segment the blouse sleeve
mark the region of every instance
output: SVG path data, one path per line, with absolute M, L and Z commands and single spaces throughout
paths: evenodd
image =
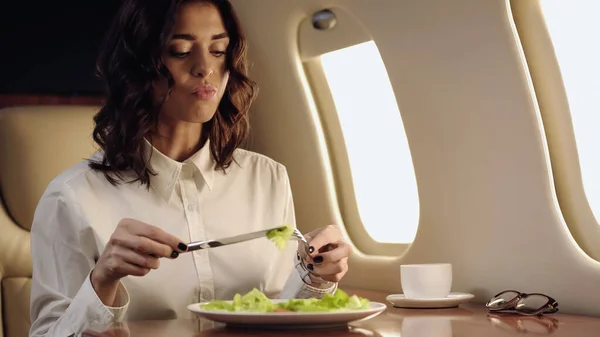
M 31 322 L 30 337 L 52 336 L 63 337 L 79 334 L 92 324 L 107 324 L 122 320 L 129 304 L 129 296 L 125 288 L 120 284 L 115 307 L 107 307 L 101 302 L 91 284 L 90 274 L 95 264 L 95 257 L 90 255 L 84 247 L 94 246 L 95 242 L 84 242 L 86 236 L 79 234 L 80 223 L 85 220 L 81 217 L 74 193 L 64 182 L 61 186 L 53 181 L 41 198 L 35 213 L 31 231 L 32 265 L 33 269 L 30 310 Z

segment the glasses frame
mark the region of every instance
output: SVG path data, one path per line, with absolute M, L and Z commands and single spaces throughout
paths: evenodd
M 527 316 L 539 316 L 545 314 L 552 314 L 558 312 L 558 302 L 553 298 L 547 295 L 540 293 L 525 293 L 514 290 L 505 290 L 493 296 L 485 305 L 489 312 L 500 313 L 516 313 Z M 534 311 L 523 311 L 518 308 L 518 304 L 522 301 L 531 296 L 539 296 L 547 298 L 547 302 Z M 508 292 L 512 292 L 517 294 L 516 296 L 498 308 L 493 308 L 492 305 L 494 301 L 493 300 Z

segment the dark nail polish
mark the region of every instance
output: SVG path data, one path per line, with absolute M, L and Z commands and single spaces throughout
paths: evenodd
M 309 253 L 313 253 L 315 249 L 313 248 L 315 247 L 310 246 L 308 250 L 309 250 Z
M 321 256 L 317 256 L 313 259 L 314 261 L 314 262 L 318 264 L 323 262 L 323 257 Z
M 312 264 L 308 264 L 307 267 L 308 269 L 313 270 L 314 268 Z
M 186 251 L 187 249 L 187 245 L 186 245 L 183 243 L 179 243 L 178 246 L 179 249 L 183 251 Z
M 173 251 L 171 255 L 171 258 L 177 258 L 179 255 L 180 254 L 176 251 Z

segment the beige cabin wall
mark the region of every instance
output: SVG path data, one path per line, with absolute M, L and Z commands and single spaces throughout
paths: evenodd
M 557 299 L 563 312 L 600 315 L 600 291 L 600 263 L 586 256 L 572 237 L 557 205 L 543 127 L 527 66 L 507 0 L 424 0 L 416 1 L 394 0 L 233 0 L 250 43 L 251 75 L 260 85 L 260 94 L 252 110 L 252 149 L 265 154 L 284 164 L 288 169 L 294 194 L 298 226 L 305 231 L 332 223 L 344 225 L 339 209 L 324 135 L 297 50 L 298 27 L 301 21 L 315 11 L 332 6 L 341 6 L 355 15 L 368 29 L 380 50 L 396 95 L 411 149 L 419 189 L 420 221 L 417 236 L 406 252 L 399 248 L 397 256 L 387 257 L 367 255 L 357 251 L 350 261 L 350 271 L 342 285 L 401 293 L 399 265 L 405 263 L 452 262 L 454 270 L 454 291 L 475 293 L 477 302 L 484 302 L 497 292 L 507 289 L 545 293 Z M 373 162 L 373 174 L 395 174 L 386 170 L 386 157 Z M 356 71 L 369 71 L 369 64 L 356 64 Z

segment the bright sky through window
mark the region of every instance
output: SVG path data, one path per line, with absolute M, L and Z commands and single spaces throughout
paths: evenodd
M 398 106 L 384 65 L 375 43 L 371 41 L 322 55 L 321 60 L 338 114 L 348 154 L 358 208 L 364 227 L 374 240 L 386 243 L 411 243 L 415 237 L 419 219 L 419 207 L 416 180 L 410 152 Z
M 584 187 L 589 204 L 597 220 L 600 220 L 600 21 L 598 17 L 600 10 L 600 0 L 542 0 L 541 4 L 552 41 L 555 49 L 566 91 L 573 123 Z

